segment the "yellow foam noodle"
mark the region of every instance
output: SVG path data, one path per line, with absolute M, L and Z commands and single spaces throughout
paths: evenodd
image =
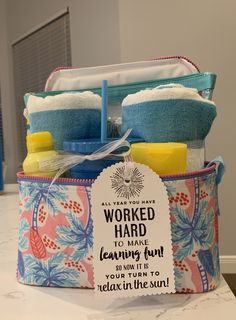
M 177 143 L 170 142 L 166 143 L 137 143 L 131 145 L 131 153 L 133 161 L 144 164 L 148 166 L 159 175 L 180 174 L 186 172 L 187 154 L 187 145 L 183 143 Z

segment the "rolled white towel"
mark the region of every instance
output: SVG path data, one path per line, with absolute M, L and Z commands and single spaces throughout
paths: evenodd
M 194 88 L 189 88 L 182 86 L 184 85 L 176 84 L 170 84 L 166 85 L 162 85 L 155 88 L 142 90 L 138 92 L 133 94 L 129 94 L 122 102 L 122 106 L 127 106 L 131 105 L 145 102 L 149 101 L 164 100 L 181 99 L 188 100 L 196 100 L 211 104 L 215 104 L 212 101 L 205 99 L 199 95 L 198 91 Z
M 101 108 L 101 97 L 97 94 L 92 93 L 94 92 L 88 91 L 78 92 L 72 93 L 74 92 L 58 94 L 53 96 L 40 97 L 33 94 L 29 94 L 27 103 L 26 107 L 28 115 L 35 112 L 54 110 L 73 109 L 97 109 Z

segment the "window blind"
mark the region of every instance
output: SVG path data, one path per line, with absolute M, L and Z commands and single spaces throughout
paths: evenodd
M 49 23 L 20 40 L 12 45 L 13 59 L 13 66 L 15 90 L 16 112 L 18 121 L 17 125 L 18 139 L 17 143 L 20 147 L 21 152 L 20 156 L 21 162 L 25 158 L 26 152 L 25 138 L 27 131 L 27 127 L 26 120 L 23 115 L 24 105 L 23 97 L 25 93 L 42 91 L 44 87 L 47 78 L 54 69 L 61 66 L 71 66 L 71 54 L 70 31 L 69 11 Z

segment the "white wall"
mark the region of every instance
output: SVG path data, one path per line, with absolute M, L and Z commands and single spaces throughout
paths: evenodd
M 11 60 L 11 52 L 8 44 L 8 40 L 7 19 L 5 1 L 0 1 L 0 40 L 1 38 L 0 47 L 0 87 L 1 91 L 2 113 L 3 123 L 4 145 L 5 156 L 7 164 L 7 170 L 9 181 L 15 181 L 15 172 L 19 170 L 17 163 L 18 155 L 19 153 L 17 144 L 15 143 L 17 135 L 16 126 L 16 121 L 17 121 L 13 106 L 14 106 L 13 84 L 13 80 Z
M 4 136 L 7 137 L 5 144 L 5 150 L 7 162 L 7 182 L 14 182 L 16 179 L 15 174 L 21 166 L 16 141 L 17 132 L 14 123 L 16 123 L 14 93 L 14 85 L 12 77 L 12 58 L 11 45 L 17 40 L 31 31 L 57 15 L 64 9 L 69 7 L 70 14 L 71 36 L 72 62 L 73 66 L 90 66 L 116 63 L 120 61 L 120 51 L 118 9 L 118 0 L 101 0 L 97 1 L 93 0 L 58 0 L 54 1 L 50 0 L 23 0 L 19 1 L 11 0 L 0 0 L 0 20 L 1 26 L 0 30 L 1 42 L 0 54 L 1 78 L 2 103 L 4 110 Z
M 138 0 L 119 0 L 121 51 L 121 62 L 138 60 L 167 55 L 184 55 L 193 60 L 202 70 L 215 72 L 218 76 L 214 97 L 217 107 L 218 116 L 207 139 L 207 153 L 208 159 L 212 159 L 215 155 L 221 154 L 225 161 L 227 170 L 219 190 L 221 213 L 220 225 L 222 254 L 228 255 L 232 254 L 236 255 L 236 212 L 234 200 L 236 196 L 235 186 L 236 174 L 235 146 L 236 136 L 236 115 L 235 100 L 236 84 L 235 80 L 236 70 L 236 43 L 235 39 L 236 23 L 235 13 L 236 9 L 236 2 L 232 0 L 219 1 L 215 0 L 205 0 L 193 1 L 189 0 L 167 1 L 150 0 L 146 1 Z
M 234 185 L 236 166 L 234 146 L 236 138 L 235 122 L 236 118 L 234 79 L 236 50 L 235 36 L 236 24 L 235 14 L 236 10 L 236 4 L 234 0 L 217 1 L 213 0 L 201 0 L 197 1 L 185 0 L 174 1 L 142 0 L 47 0 L 23 0 L 19 1 L 7 0 L 7 11 L 4 17 L 1 0 L 0 15 L 0 25 L 2 63 L 0 72 L 4 113 L 4 132 L 7 137 L 16 135 L 14 128 L 13 96 L 12 92 L 13 88 L 10 44 L 36 25 L 40 24 L 66 6 L 70 6 L 71 28 L 72 56 L 73 65 L 82 66 L 89 66 L 139 60 L 166 55 L 184 55 L 192 59 L 202 70 L 217 72 L 218 78 L 214 98 L 218 107 L 218 115 L 207 141 L 207 151 L 209 160 L 217 154 L 222 154 L 226 162 L 227 172 L 220 187 L 221 224 L 221 253 L 227 255 L 236 254 L 234 244 L 236 240 L 236 219 L 234 203 L 235 190 Z M 9 178 L 13 181 L 16 168 L 14 168 L 12 159 L 17 156 L 16 146 L 8 144 L 6 149 L 9 162 Z M 7 16 L 8 31 L 4 30 L 4 20 Z
M 79 0 L 22 0 L 18 1 L 12 0 L 7 0 L 7 11 L 9 40 L 10 44 L 39 24 L 41 24 L 55 14 L 64 8 L 69 7 L 70 13 L 71 32 L 72 60 L 74 66 L 89 66 L 96 65 L 117 63 L 120 59 L 119 29 L 118 12 L 118 0 L 85 0 L 87 1 Z

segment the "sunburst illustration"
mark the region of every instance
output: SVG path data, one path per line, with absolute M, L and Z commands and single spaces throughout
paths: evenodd
M 138 167 L 130 168 L 126 166 L 122 166 L 122 167 L 116 169 L 116 170 L 112 176 L 110 176 L 112 185 L 112 189 L 114 190 L 118 197 L 123 197 L 127 199 L 138 197 L 140 193 L 144 186 L 143 185 L 144 177 L 137 168 Z

